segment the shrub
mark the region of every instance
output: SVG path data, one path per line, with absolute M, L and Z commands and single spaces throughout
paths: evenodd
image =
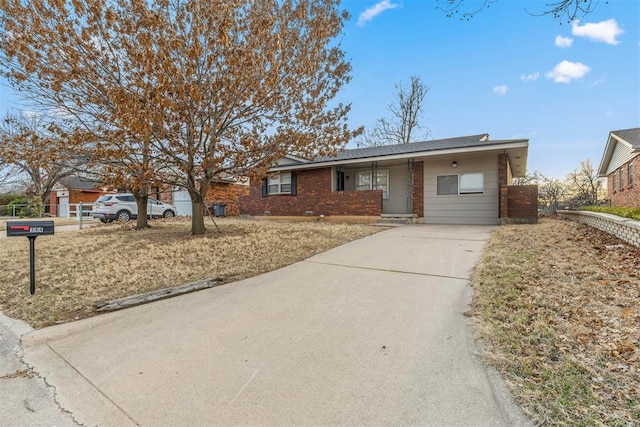
M 584 206 L 579 209 L 585 211 L 599 212 L 604 213 L 616 215 L 622 217 L 638 220 L 640 220 L 640 208 L 617 207 L 615 206 Z

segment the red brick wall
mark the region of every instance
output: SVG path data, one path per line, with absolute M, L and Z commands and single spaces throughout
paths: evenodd
M 349 192 L 333 192 L 331 186 L 331 168 L 324 168 L 320 169 L 304 170 L 297 171 L 297 195 L 278 194 L 262 197 L 262 181 L 251 184 L 249 196 L 240 196 L 240 214 L 262 216 L 268 211 L 268 215 L 279 216 L 304 216 L 309 210 L 314 216 L 321 215 L 365 215 L 376 216 L 382 214 L 382 190 L 359 191 Z
M 92 204 L 102 195 L 107 193 L 97 190 L 93 191 L 89 190 L 74 190 L 72 189 L 68 191 L 69 193 L 69 205 L 80 203 L 87 204 Z M 49 201 L 50 205 L 49 214 L 52 216 L 57 216 L 58 212 L 59 199 L 56 191 L 51 191 L 49 197 Z M 72 211 L 75 211 L 75 207 Z
M 419 217 L 424 217 L 424 162 L 415 162 L 414 165 L 413 193 L 413 211 L 412 213 Z
M 506 154 L 498 154 L 498 170 L 499 200 L 499 218 L 506 218 L 508 215 L 508 188 L 509 182 L 508 177 L 509 175 L 507 170 L 508 168 L 508 158 Z
M 537 219 L 538 215 L 538 185 L 522 185 L 520 186 L 508 186 L 507 189 L 507 217 L 511 219 Z
M 205 197 L 205 202 L 207 205 L 220 204 L 226 204 L 226 216 L 239 216 L 240 212 L 239 205 L 239 200 L 241 196 L 249 195 L 250 190 L 249 186 L 229 183 L 221 183 L 218 182 L 210 184 Z
M 617 169 L 615 177 L 616 181 L 616 192 L 613 191 L 612 178 L 612 174 L 608 175 L 607 180 L 607 191 L 612 205 L 622 207 L 631 207 L 640 208 L 640 156 L 637 156 L 628 163 L 625 163 L 622 167 Z M 631 186 L 628 185 L 628 164 L 633 163 L 633 182 Z M 624 184 L 622 188 L 620 188 L 619 181 L 619 174 L 621 168 L 624 172 Z

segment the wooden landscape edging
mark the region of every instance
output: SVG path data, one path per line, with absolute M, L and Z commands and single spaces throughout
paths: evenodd
M 97 312 L 114 311 L 147 303 L 180 295 L 217 286 L 223 283 L 222 279 L 218 278 L 213 278 L 174 287 L 160 289 L 149 292 L 112 300 L 96 303 L 95 306 Z

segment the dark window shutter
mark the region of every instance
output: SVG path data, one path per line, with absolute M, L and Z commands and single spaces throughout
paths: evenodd
M 293 173 L 292 171 L 291 176 L 291 195 L 296 196 L 297 194 L 297 173 Z
M 267 177 L 262 180 L 262 197 L 267 197 L 268 193 Z

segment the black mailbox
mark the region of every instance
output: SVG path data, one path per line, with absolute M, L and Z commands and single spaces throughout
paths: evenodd
M 35 294 L 35 240 L 38 236 L 45 235 L 54 235 L 54 221 L 7 221 L 7 232 L 6 230 L 7 237 L 13 237 L 24 236 L 29 239 L 30 247 L 30 294 Z
M 30 237 L 28 236 L 54 235 L 54 221 L 7 221 L 7 237 L 25 236 Z

